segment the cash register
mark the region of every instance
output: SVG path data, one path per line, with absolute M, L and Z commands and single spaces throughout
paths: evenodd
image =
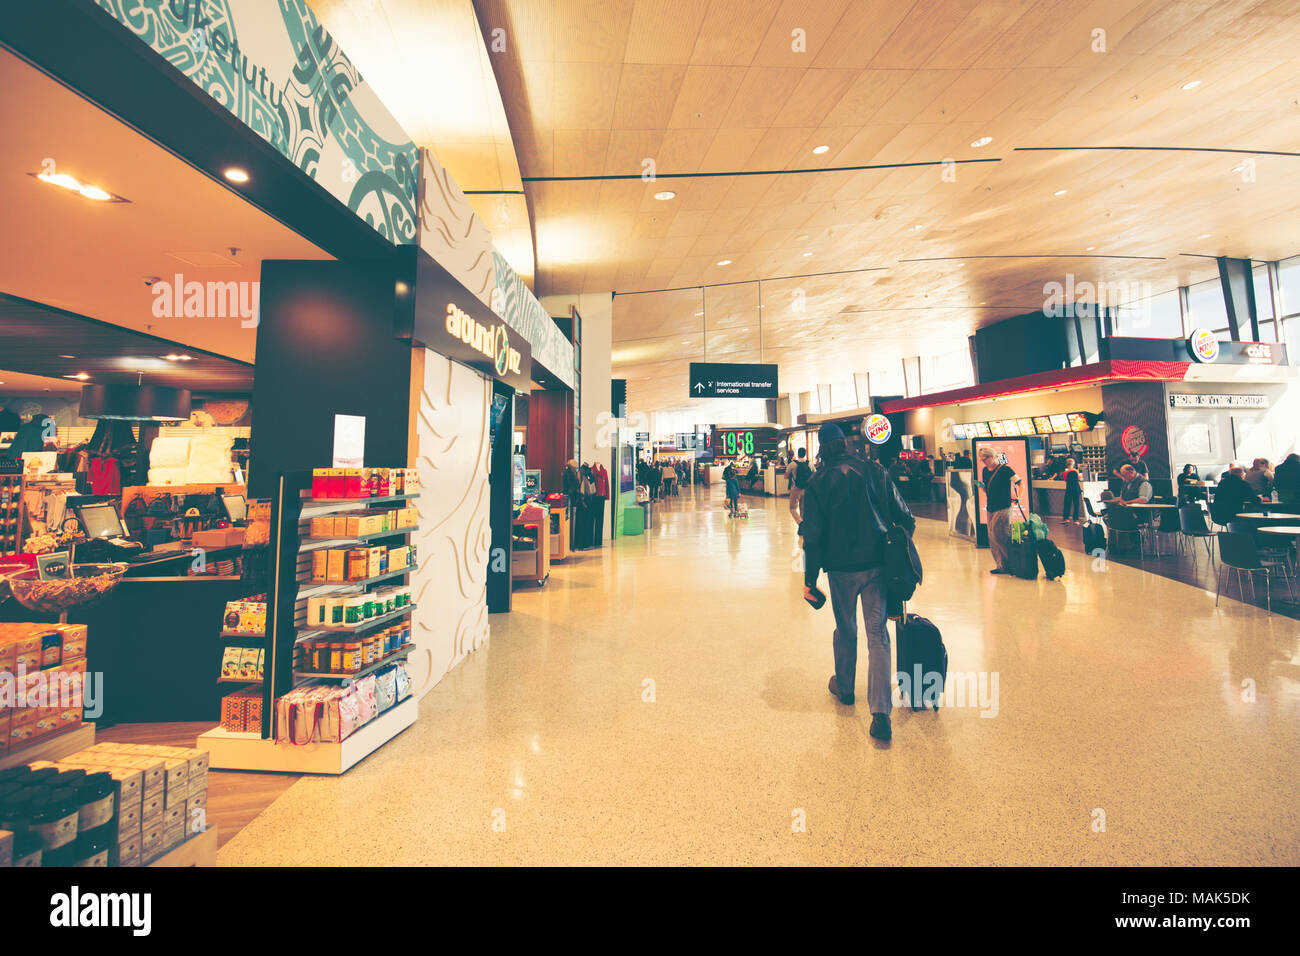
M 116 503 L 110 501 L 75 504 L 73 509 L 83 532 L 89 540 L 78 547 L 78 559 L 93 551 L 96 560 L 128 562 L 149 559 L 143 544 L 132 539 Z

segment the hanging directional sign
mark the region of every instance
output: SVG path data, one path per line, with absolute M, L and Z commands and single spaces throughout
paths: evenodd
M 696 398 L 749 398 L 774 399 L 778 397 L 778 368 L 776 364 L 694 363 L 690 364 L 690 396 Z

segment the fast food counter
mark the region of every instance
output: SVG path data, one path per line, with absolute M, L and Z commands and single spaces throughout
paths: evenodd
M 236 576 L 187 575 L 193 554 L 187 548 L 131 565 L 119 584 L 98 601 L 68 611 L 68 622 L 88 626 L 87 670 L 96 677 L 95 689 L 102 688 L 100 723 L 219 720 L 221 696 L 231 688 L 216 682 L 225 645 L 219 636 L 226 602 L 248 597 L 249 585 Z M 0 621 L 54 623 L 59 615 L 30 611 L 12 599 L 0 603 Z M 207 550 L 204 558 L 209 564 L 238 557 L 240 547 Z

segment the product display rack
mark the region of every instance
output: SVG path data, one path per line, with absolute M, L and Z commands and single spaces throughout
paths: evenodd
M 415 647 L 410 644 L 357 671 L 345 673 L 316 673 L 293 670 L 295 645 L 322 634 L 362 633 L 382 623 L 391 623 L 415 611 L 414 604 L 350 627 L 306 627 L 306 598 L 327 593 L 341 595 L 364 593 L 375 585 L 406 578 L 413 566 L 357 581 L 323 582 L 311 580 L 311 552 L 320 548 L 410 536 L 418 525 L 351 538 L 312 538 L 309 533 L 311 519 L 407 502 L 419 497 L 417 493 L 370 498 L 310 499 L 311 471 L 282 474 L 271 508 L 270 581 L 267 591 L 267 635 L 230 635 L 229 640 L 266 648 L 262 693 L 262 732 L 240 733 L 217 727 L 199 737 L 199 746 L 209 749 L 212 769 L 341 774 L 414 723 L 419 711 L 413 695 L 367 722 L 341 742 L 297 745 L 275 741 L 275 701 L 304 681 L 352 681 L 405 658 Z

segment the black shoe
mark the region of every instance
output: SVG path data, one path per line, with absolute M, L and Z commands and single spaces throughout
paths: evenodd
M 884 714 L 873 714 L 869 732 L 870 736 L 882 741 L 889 741 L 892 736 L 891 724 L 889 716 Z
M 855 701 L 854 694 L 841 694 L 838 689 L 837 684 L 836 677 L 832 676 L 829 681 L 828 685 L 828 689 L 832 696 L 836 698 L 840 703 L 846 706 L 853 706 Z
M 996 575 L 1009 574 L 1011 573 L 1008 569 L 997 568 L 990 570 L 989 574 Z

